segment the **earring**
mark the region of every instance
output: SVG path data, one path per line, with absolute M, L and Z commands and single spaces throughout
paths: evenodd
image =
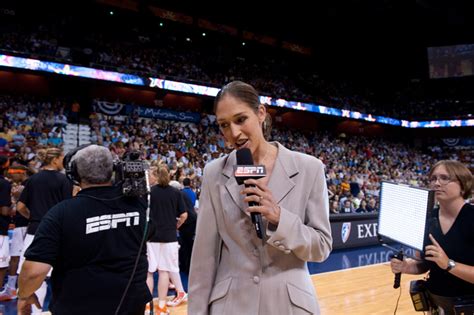
M 263 123 L 263 131 L 266 131 L 267 127 L 267 123 L 265 120 Z

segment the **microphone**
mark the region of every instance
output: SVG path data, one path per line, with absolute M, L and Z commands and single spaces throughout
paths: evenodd
M 239 185 L 243 184 L 245 180 L 250 179 L 258 179 L 266 176 L 266 171 L 264 165 L 254 165 L 252 155 L 250 149 L 246 148 L 243 148 L 236 151 L 237 163 L 234 167 L 234 175 Z M 251 212 L 251 219 L 256 231 L 257 235 L 260 239 L 263 239 L 263 223 L 261 214 L 257 212 Z M 259 206 L 260 204 L 256 202 L 250 201 L 248 206 Z M 245 185 L 245 187 L 255 187 L 255 185 Z
M 396 272 L 394 279 L 394 283 L 393 288 L 396 289 L 400 287 L 401 277 L 401 272 L 397 273 Z M 393 258 L 403 261 L 403 256 L 404 256 L 402 251 L 399 251 L 398 253 L 392 256 L 392 258 Z

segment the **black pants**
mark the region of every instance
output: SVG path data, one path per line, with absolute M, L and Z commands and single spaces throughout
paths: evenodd
M 474 296 L 448 297 L 436 295 L 428 291 L 431 306 L 430 311 L 432 315 L 444 314 L 445 315 L 455 315 L 460 314 L 469 315 L 474 314 Z
M 146 304 L 142 304 L 144 305 L 137 306 L 135 310 L 131 311 L 120 311 L 119 314 L 122 315 L 144 315 Z M 65 313 L 59 312 L 61 313 L 56 312 L 52 312 L 52 315 L 58 315 L 67 314 Z M 115 309 L 114 309 L 109 312 L 106 313 L 108 314 L 113 314 L 115 313 Z M 96 313 L 91 312 L 91 314 L 97 314 L 97 310 Z M 93 308 L 92 309 L 93 311 Z M 69 312 L 68 313 L 69 315 Z
M 179 257 L 180 271 L 186 274 L 189 274 L 190 265 L 192 250 L 194 242 L 194 229 L 190 228 L 190 229 L 187 228 L 180 230 L 180 237 L 179 242 L 180 246 L 179 253 Z
M 145 304 L 143 305 L 136 309 L 138 310 L 129 313 L 126 315 L 143 315 L 145 313 L 145 309 L 146 305 Z

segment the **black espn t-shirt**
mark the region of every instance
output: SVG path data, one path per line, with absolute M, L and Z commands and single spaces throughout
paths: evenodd
M 52 279 L 52 298 L 50 309 L 53 314 L 114 314 L 116 308 L 130 278 L 144 232 L 146 209 L 146 205 L 140 200 L 132 198 L 124 198 L 119 187 L 106 186 L 83 189 L 76 197 L 64 201 L 56 205 L 45 215 L 38 228 L 33 242 L 24 255 L 27 260 L 46 263 L 53 266 Z M 146 283 L 148 264 L 146 254 L 146 246 L 143 246 L 135 275 L 119 314 L 126 314 L 142 306 L 152 298 Z
M 9 181 L 7 181 L 4 177 L 0 175 L 0 207 L 5 207 L 3 206 L 10 207 L 11 205 L 11 185 Z M 11 221 L 10 216 L 6 216 L 0 215 L 0 235 L 8 235 L 8 229 L 10 221 Z
M 172 242 L 177 242 L 177 219 L 175 219 L 185 212 L 184 202 L 180 191 L 172 186 L 163 187 L 158 185 L 156 185 L 151 188 L 150 218 L 154 225 L 155 230 L 149 241 L 152 242 L 159 242 L 163 243 Z
M 71 181 L 63 174 L 57 171 L 49 170 L 43 170 L 38 173 L 30 177 L 26 182 L 25 187 L 20 196 L 19 201 L 23 202 L 26 205 L 30 212 L 30 222 L 26 233 L 34 235 L 39 223 L 44 216 L 53 206 L 62 201 L 72 197 L 73 185 Z

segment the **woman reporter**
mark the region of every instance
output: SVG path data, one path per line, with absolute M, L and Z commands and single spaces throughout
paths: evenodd
M 214 314 L 319 314 L 319 307 L 307 266 L 308 261 L 324 261 L 331 251 L 332 243 L 329 219 L 328 196 L 323 163 L 314 157 L 289 150 L 277 142 L 268 142 L 263 135 L 269 131 L 268 115 L 265 108 L 259 101 L 259 96 L 253 87 L 240 81 L 234 81 L 223 87 L 216 97 L 214 110 L 221 131 L 226 141 L 236 149 L 249 148 L 256 164 L 265 165 L 267 176 L 259 180 L 247 179 L 246 184 L 256 186 L 245 188 L 237 184 L 233 169 L 236 164 L 236 152 L 215 160 L 206 165 L 204 172 L 196 235 L 192 256 L 189 287 L 189 302 L 188 313 L 193 315 Z M 258 238 L 248 212 L 257 212 L 262 215 L 264 224 L 263 240 Z M 248 207 L 250 201 L 258 202 L 260 206 Z

